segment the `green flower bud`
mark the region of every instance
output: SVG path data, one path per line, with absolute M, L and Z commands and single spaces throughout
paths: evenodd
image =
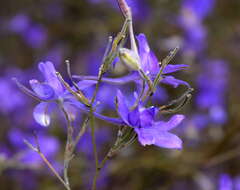
M 132 70 L 139 70 L 140 68 L 140 60 L 138 55 L 133 51 L 129 49 L 125 48 L 120 48 L 119 51 L 119 57 L 122 63 L 123 63 Z

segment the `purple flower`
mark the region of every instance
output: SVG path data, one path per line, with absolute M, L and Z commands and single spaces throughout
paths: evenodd
M 161 67 L 157 58 L 154 53 L 150 48 L 147 40 L 145 35 L 141 33 L 137 37 L 139 48 L 140 63 L 141 67 L 142 70 L 153 78 L 156 77 L 157 74 L 161 68 Z M 189 84 L 187 82 L 177 79 L 172 76 L 168 76 L 166 75 L 177 71 L 182 70 L 188 67 L 188 65 L 181 64 L 179 65 L 174 65 L 168 64 L 163 71 L 163 80 L 160 82 L 171 85 L 176 88 L 177 87 L 180 85 L 184 85 L 189 86 Z
M 151 51 L 146 38 L 144 34 L 139 34 L 137 37 L 139 48 L 139 53 L 140 63 L 137 64 L 139 64 L 142 71 L 151 78 L 154 79 L 158 73 L 161 68 L 161 67 L 157 58 L 153 52 Z M 176 65 L 168 64 L 164 69 L 162 75 L 163 79 L 160 82 L 171 85 L 176 88 L 180 85 L 184 85 L 189 87 L 189 85 L 187 82 L 177 79 L 174 77 L 168 74 L 176 72 L 187 68 L 188 66 L 189 65 L 180 64 Z M 102 82 L 111 83 L 111 84 L 120 85 L 124 84 L 135 81 L 133 82 L 140 83 L 138 82 L 142 80 L 139 80 L 140 76 L 136 71 L 132 71 L 129 75 L 117 78 L 109 78 L 103 77 Z M 73 76 L 76 78 L 83 80 L 97 80 L 97 77 L 91 76 Z M 121 48 L 125 50 L 123 51 L 128 51 L 128 53 L 131 53 L 132 51 L 125 48 Z
M 180 138 L 173 134 L 168 131 L 172 129 L 179 125 L 182 120 L 184 119 L 184 115 L 175 115 L 170 118 L 170 120 L 166 122 L 162 121 L 156 121 L 154 120 L 158 110 L 154 107 L 146 108 L 139 106 L 133 110 L 130 110 L 126 104 L 125 99 L 121 91 L 118 91 L 117 96 L 118 113 L 119 115 L 125 123 L 127 125 L 133 128 L 137 134 L 139 142 L 144 146 L 147 145 L 155 145 L 160 147 L 169 148 L 174 148 L 178 149 L 182 148 L 182 142 Z
M 72 95 L 66 90 L 64 88 L 58 79 L 54 65 L 50 62 L 41 62 L 38 66 L 45 80 L 44 82 L 39 82 L 39 81 L 35 79 L 29 80 L 30 84 L 33 91 L 32 91 L 28 89 L 22 85 L 15 79 L 18 86 L 25 92 L 31 96 L 39 100 L 40 102 L 35 108 L 33 112 L 34 120 L 35 118 L 36 122 L 43 126 L 49 126 L 50 122 L 50 114 L 51 110 L 55 103 L 56 104 L 57 104 L 64 108 L 64 109 L 69 115 L 71 119 L 74 119 L 76 115 L 76 109 L 73 103 L 71 102 L 76 101 Z M 79 88 L 85 88 L 93 84 L 90 83 L 86 84 L 86 82 L 79 84 Z

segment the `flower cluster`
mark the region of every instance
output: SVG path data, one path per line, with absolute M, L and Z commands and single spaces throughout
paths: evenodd
M 57 106 L 62 112 L 67 122 L 67 140 L 64 158 L 64 179 L 60 178 L 52 166 L 51 168 L 57 177 L 62 179 L 61 181 L 67 189 L 70 189 L 68 175 L 68 169 L 70 160 L 72 159 L 74 150 L 83 134 L 89 120 L 92 130 L 92 138 L 95 155 L 97 172 L 101 168 L 98 164 L 96 153 L 96 148 L 94 130 L 94 117 L 105 121 L 119 127 L 117 138 L 115 143 L 108 153 L 106 158 L 110 157 L 119 150 L 138 139 L 141 145 L 154 145 L 160 147 L 174 149 L 182 149 L 182 140 L 170 131 L 181 123 L 185 115 L 178 114 L 172 115 L 168 121 L 163 121 L 163 116 L 165 113 L 172 114 L 179 111 L 191 96 L 192 89 L 188 83 L 172 76 L 173 73 L 187 68 L 189 65 L 181 64 L 177 65 L 169 64 L 177 52 L 178 47 L 171 51 L 167 57 L 160 61 L 151 49 L 144 34 L 139 34 L 136 38 L 133 30 L 132 15 L 130 7 L 123 0 L 119 1 L 119 5 L 126 19 L 121 31 L 114 39 L 110 38 L 100 67 L 98 70 L 98 76 L 80 76 L 71 74 L 69 62 L 66 60 L 69 82 L 65 81 L 61 74 L 57 72 L 52 62 L 48 61 L 39 63 L 38 67 L 44 79 L 41 83 L 38 79 L 33 79 L 29 81 L 31 89 L 24 86 L 15 78 L 15 82 L 22 91 L 39 101 L 33 112 L 33 116 L 36 122 L 45 127 L 50 126 L 50 115 L 53 108 Z M 185 93 L 178 98 L 169 103 L 162 105 L 152 103 L 151 98 L 157 96 L 162 84 L 166 84 L 176 88 L 181 85 L 187 89 Z M 115 64 L 123 64 L 129 70 L 129 74 L 119 77 L 112 78 L 103 76 L 108 72 L 117 65 Z M 78 111 L 82 112 L 87 115 L 82 127 L 77 135 L 73 123 L 77 116 Z M 110 112 L 115 112 L 118 117 L 106 116 L 97 108 L 108 104 L 115 105 L 115 109 Z M 114 86 L 116 93 L 112 95 L 116 98 L 114 102 L 110 98 L 100 99 L 98 95 L 105 89 L 110 95 L 113 88 L 105 87 L 110 84 Z M 46 161 L 39 146 L 35 147 L 27 141 L 24 141 L 28 146 L 39 154 Z M 129 49 L 126 43 L 126 38 L 128 31 L 131 45 Z M 129 83 L 135 87 L 130 89 Z M 96 181 L 93 181 L 93 190 L 95 185 Z M 78 82 L 74 81 L 78 78 Z M 104 164 L 105 158 L 102 164 Z
M 171 117 L 169 121 L 155 121 L 155 116 L 162 111 L 160 108 L 154 105 L 146 107 L 147 101 L 143 99 L 147 93 L 146 90 L 141 94 L 134 93 L 136 97 L 135 101 L 136 105 L 133 109 L 129 108 L 126 104 L 127 96 L 123 96 L 122 92 L 119 89 L 116 96 L 117 102 L 117 111 L 119 115 L 119 118 L 113 118 L 105 116 L 100 113 L 94 112 L 93 114 L 100 119 L 108 121 L 114 124 L 128 126 L 133 128 L 138 136 L 139 142 L 143 145 L 149 145 L 153 144 L 157 146 L 169 148 L 182 148 L 182 141 L 176 136 L 168 132 L 171 129 L 175 127 L 184 119 L 184 115 L 175 115 Z M 45 81 L 41 82 L 35 79 L 29 81 L 32 90 L 25 87 L 15 79 L 18 86 L 25 92 L 36 99 L 41 102 L 35 107 L 33 113 L 34 119 L 41 125 L 46 127 L 50 125 L 50 112 L 54 104 L 59 105 L 60 108 L 66 111 L 69 117 L 73 120 L 76 116 L 77 109 L 81 109 L 81 111 L 89 113 L 89 106 L 80 101 L 76 97 L 79 90 L 83 90 L 86 88 L 96 84 L 97 77 L 92 76 L 88 76 L 88 80 L 83 80 L 77 83 L 77 89 L 73 86 L 70 91 L 59 78 L 53 64 L 47 61 L 39 63 L 39 69 L 44 77 Z M 143 72 L 150 77 L 150 80 L 154 80 L 162 68 L 162 73 L 160 82 L 166 84 L 172 85 L 173 87 L 177 87 L 180 85 L 184 85 L 188 88 L 190 87 L 187 82 L 177 79 L 169 75 L 168 74 L 187 68 L 187 65 L 166 65 L 163 70 L 161 64 L 157 59 L 153 52 L 151 51 L 145 36 L 144 34 L 137 35 L 139 46 L 139 58 L 140 56 L 139 64 Z M 118 78 L 103 78 L 103 82 L 116 84 L 114 85 L 119 85 L 123 83 L 134 82 L 141 88 L 144 88 L 142 83 L 140 81 L 146 81 L 142 79 L 140 74 L 133 71 L 127 77 L 125 76 Z

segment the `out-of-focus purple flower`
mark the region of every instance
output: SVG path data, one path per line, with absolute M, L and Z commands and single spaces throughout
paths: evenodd
M 217 189 L 222 190 L 233 190 L 233 183 L 231 177 L 227 174 L 222 174 L 219 179 L 219 188 Z
M 19 14 L 15 16 L 9 21 L 9 25 L 8 27 L 10 31 L 17 33 L 22 33 L 26 31 L 26 28 L 27 30 L 30 24 L 30 21 L 28 16 L 24 14 Z
M 118 113 L 119 115 L 125 123 L 127 125 L 133 128 L 137 134 L 139 142 L 144 146 L 147 145 L 155 145 L 160 147 L 169 148 L 174 148 L 178 149 L 182 148 L 182 142 L 180 138 L 173 134 L 168 131 L 172 129 L 179 125 L 184 118 L 184 115 L 176 115 L 172 116 L 170 120 L 166 122 L 160 121 L 154 121 L 157 111 L 155 107 L 146 108 L 139 106 L 135 110 L 130 110 L 126 104 L 125 99 L 121 91 L 118 91 L 117 97 Z
M 228 174 L 221 174 L 219 178 L 218 190 L 240 190 L 240 177 L 238 176 L 234 178 L 233 178 Z
M 6 78 L 2 77 L 1 79 L 0 77 L 0 90 L 1 88 L 0 94 L 1 104 L 0 108 L 0 112 L 4 113 L 8 113 L 16 110 L 17 107 L 21 107 L 22 106 L 26 103 L 26 99 L 25 98 L 17 88 L 11 82 L 8 78 Z
M 225 108 L 226 97 L 228 78 L 228 69 L 227 64 L 220 60 L 213 60 L 211 61 L 206 61 L 202 66 L 202 70 L 200 74 L 197 79 L 197 83 L 199 92 L 198 93 L 196 99 L 197 106 L 201 109 L 208 109 L 210 117 L 214 122 L 224 124 L 222 123 L 226 122 L 227 116 Z
M 131 8 L 134 18 L 141 19 L 146 19 L 149 13 L 149 8 L 147 2 L 144 0 L 139 1 L 135 0 L 126 0 L 126 1 Z
M 45 28 L 41 25 L 37 24 L 30 26 L 26 32 L 25 30 L 25 33 L 23 35 L 24 38 L 30 47 L 31 46 L 33 48 L 37 48 L 41 47 L 46 43 L 47 37 L 47 32 Z
M 212 10 L 215 4 L 215 0 L 200 0 L 202 1 L 196 0 L 183 0 L 182 3 L 182 9 L 192 14 L 191 16 L 193 16 L 197 17 L 198 20 L 202 20 L 203 19 L 207 16 L 209 15 L 209 14 Z
M 93 159 L 94 157 L 92 149 L 93 145 L 92 146 L 92 141 L 90 131 L 87 131 L 80 140 L 78 144 L 78 147 L 80 151 L 85 153 L 87 157 Z M 98 130 L 97 129 L 95 136 L 96 134 L 96 142 L 98 149 L 104 148 L 103 147 L 103 145 L 107 143 L 109 141 L 110 135 L 110 131 L 108 129 L 102 128 Z
M 33 135 L 30 135 L 21 131 L 18 129 L 11 129 L 8 134 L 9 140 L 12 146 L 14 146 L 17 150 L 21 150 L 22 151 L 18 157 L 18 158 L 21 162 L 30 164 L 35 165 L 40 164 L 41 162 L 41 158 L 37 153 L 30 149 L 24 144 L 23 140 L 26 139 L 32 144 L 34 145 L 36 142 L 36 140 Z M 47 135 L 42 134 L 38 135 L 38 140 L 41 150 L 48 159 L 52 159 L 55 157 L 59 150 L 60 145 L 57 139 L 53 137 L 48 135 Z
M 41 146 L 41 150 L 43 153 L 47 158 L 52 160 L 55 157 L 59 150 L 59 143 L 56 138 L 48 136 L 40 136 L 38 137 L 40 148 Z M 40 156 L 35 152 L 30 149 L 26 150 L 26 151 L 21 159 L 22 162 L 29 164 L 38 164 L 42 161 Z M 31 140 L 34 145 L 34 139 L 31 139 Z
M 234 181 L 235 190 L 240 190 L 240 176 L 237 176 Z
M 205 48 L 206 30 L 203 25 L 202 22 L 205 17 L 211 12 L 214 6 L 215 2 L 215 0 L 205 0 L 201 1 L 195 0 L 183 0 L 182 2 L 181 13 L 179 18 L 179 22 L 181 26 L 185 32 L 185 49 L 188 51 L 192 51 L 199 52 L 203 49 Z
M 47 32 L 46 28 L 42 25 L 41 24 L 33 23 L 33 22 L 27 15 L 23 14 L 18 14 L 10 20 L 7 26 L 8 30 L 9 30 L 20 35 L 30 47 L 35 48 L 39 48 L 45 45 L 47 38 Z
M 185 28 L 185 37 L 184 50 L 190 52 L 196 53 L 197 52 L 201 52 L 206 46 L 206 35 L 207 35 L 205 27 L 199 24 L 193 27 L 187 28 Z
M 75 98 L 63 87 L 58 78 L 56 75 L 56 71 L 54 65 L 50 62 L 41 62 L 38 66 L 41 72 L 45 79 L 44 83 L 39 81 L 35 79 L 29 80 L 30 84 L 33 91 L 32 91 L 28 89 L 22 85 L 15 79 L 16 82 L 19 87 L 25 92 L 31 96 L 32 96 L 40 101 L 41 101 L 35 108 L 33 112 L 34 120 L 35 118 L 36 122 L 43 126 L 49 126 L 50 122 L 50 114 L 51 110 L 55 103 L 56 104 L 60 104 L 70 116 L 70 118 L 74 120 L 76 112 L 76 109 L 71 101 L 75 101 Z M 92 84 L 89 84 L 85 85 L 82 83 L 84 85 L 80 85 L 79 88 L 85 88 Z
M 17 148 L 21 149 L 25 147 L 26 147 L 26 146 L 23 141 L 23 139 L 27 137 L 24 137 L 24 134 L 23 132 L 18 129 L 14 128 L 13 128 L 9 130 L 8 134 L 8 138 L 12 146 L 16 147 Z
M 227 86 L 228 76 L 228 69 L 226 63 L 220 60 L 211 60 L 204 62 L 202 69 L 202 70 L 197 79 L 198 88 L 199 90 L 199 94 L 197 98 L 197 103 L 199 107 L 203 108 L 207 108 L 211 106 L 222 104 L 222 100 L 226 94 L 222 93 L 226 90 Z
M 208 116 L 209 115 L 203 114 L 195 114 L 191 119 L 191 123 L 199 129 L 202 129 L 206 127 L 210 120 Z

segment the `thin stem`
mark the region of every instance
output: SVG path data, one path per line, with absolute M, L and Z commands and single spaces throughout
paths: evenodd
M 92 186 L 92 190 L 96 190 L 96 183 L 98 175 L 98 170 L 99 164 L 97 150 L 95 134 L 94 117 L 93 112 L 94 112 L 93 108 L 93 104 L 95 101 L 102 78 L 104 74 L 108 69 L 109 66 L 117 55 L 116 52 L 119 42 L 125 37 L 126 29 L 128 25 L 129 20 L 127 19 L 126 19 L 122 29 L 119 34 L 115 37 L 113 43 L 112 42 L 112 47 L 109 53 L 109 55 L 104 57 L 103 62 L 99 70 L 98 79 L 93 96 L 91 100 L 90 107 L 90 120 L 91 132 L 93 148 L 95 160 L 95 165 L 96 169 L 95 171 L 95 175 Z
M 75 137 L 74 146 L 74 150 L 77 145 L 79 141 L 84 134 L 86 130 L 88 121 L 89 121 L 89 117 L 87 117 L 83 123 L 83 124 L 80 131 L 79 132 L 76 138 Z
M 149 94 L 147 93 L 149 97 L 150 94 L 151 96 L 154 91 L 155 93 L 155 88 L 152 82 L 152 81 L 145 72 L 141 69 L 139 69 L 139 71 L 142 76 L 146 81 L 149 87 L 149 91 L 148 89 Z M 145 101 L 145 98 L 144 99 Z
M 138 49 L 136 43 L 135 36 L 134 38 L 133 23 L 132 18 L 132 17 L 128 19 L 130 19 L 129 26 L 129 32 L 131 44 L 131 49 L 137 54 L 135 55 L 140 55 L 138 53 Z
M 98 156 L 96 143 L 95 130 L 94 122 L 93 111 L 92 107 L 91 105 L 90 112 L 90 119 L 91 133 L 93 148 L 94 155 L 95 161 L 95 173 L 97 173 L 98 163 L 99 165 Z M 93 181 L 92 190 L 96 190 L 96 185 L 95 180 Z
M 96 170 L 93 181 L 92 188 L 93 190 L 94 186 L 96 189 L 96 186 L 97 180 L 101 170 L 104 166 L 107 161 L 110 157 L 109 158 L 109 153 L 108 153 L 101 162 Z
M 51 164 L 42 152 L 40 151 L 39 146 L 39 145 L 36 147 L 35 147 L 30 143 L 26 140 L 24 140 L 24 143 L 31 149 L 36 152 L 37 152 L 44 162 L 53 173 L 59 180 L 64 186 L 67 190 L 71 190 L 71 188 L 69 186 L 62 178 Z
M 136 140 L 137 134 L 134 134 L 127 143 L 122 143 L 132 134 L 133 130 L 130 130 L 126 132 L 128 133 L 123 136 L 121 128 L 118 132 L 118 135 L 116 141 L 112 147 L 110 149 L 103 159 L 100 163 L 95 173 L 92 188 L 93 190 L 93 187 L 96 187 L 97 180 L 101 170 L 104 166 L 105 164 L 113 155 L 115 153 L 121 149 L 125 147 L 130 145 L 131 144 Z
M 120 9 L 121 9 L 122 13 L 123 14 L 125 18 L 130 17 L 128 16 L 132 13 L 131 12 L 130 8 L 125 0 L 118 0 L 118 4 Z
M 156 77 L 154 81 L 154 86 L 155 88 L 157 84 L 162 80 L 162 76 L 163 72 L 166 67 L 175 56 L 179 49 L 179 47 L 174 48 L 172 51 L 170 51 L 169 55 L 165 58 L 163 60 L 161 64 L 161 67 L 159 72 Z
M 76 92 L 72 89 L 68 83 L 64 81 L 64 80 L 59 72 L 56 72 L 56 74 L 59 80 L 70 93 L 79 101 L 87 106 L 89 106 L 89 101 L 80 90 L 77 90 Z
M 159 83 L 163 78 L 162 75 L 164 70 L 169 63 L 174 57 L 178 51 L 179 49 L 179 47 L 174 48 L 172 51 L 171 50 L 167 57 L 164 58 L 162 62 L 159 63 L 160 67 L 160 69 L 153 83 L 153 86 L 151 90 L 150 88 L 144 97 L 143 100 L 144 101 L 150 96 L 151 96 L 152 93 L 155 92 L 156 88 Z
M 191 93 L 192 93 L 194 89 L 193 88 L 189 88 L 185 93 L 178 98 L 174 100 L 172 100 L 169 104 L 161 106 L 159 109 L 160 113 L 164 114 L 169 113 L 174 113 L 178 111 L 186 104 L 187 104 L 190 99 L 191 99 L 192 95 Z M 178 105 L 176 107 L 171 109 L 172 106 L 176 105 L 177 103 Z
M 63 179 L 61 177 L 53 167 L 47 159 L 43 153 L 39 152 L 39 154 L 40 156 L 47 165 L 52 171 L 56 176 L 64 185 L 67 189 L 67 190 L 71 190 L 71 187 L 70 189 L 69 184 L 65 183 Z
M 62 110 L 64 114 L 67 121 L 67 140 L 65 148 L 64 159 L 64 179 L 67 185 L 70 186 L 68 174 L 69 164 L 73 157 L 74 146 L 73 137 L 73 132 L 74 130 L 72 124 L 71 119 L 68 114 L 66 110 L 65 110 L 63 106 L 62 105 Z

